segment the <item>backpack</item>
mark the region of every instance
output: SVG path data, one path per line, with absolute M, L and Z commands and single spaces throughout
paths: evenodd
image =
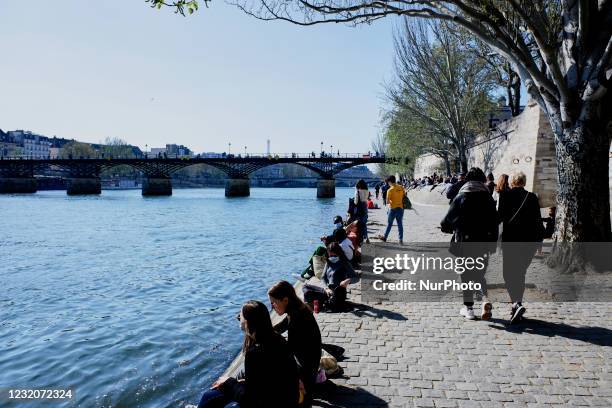
M 403 207 L 405 210 L 409 210 L 412 209 L 412 204 L 407 194 L 404 194 L 403 199 Z

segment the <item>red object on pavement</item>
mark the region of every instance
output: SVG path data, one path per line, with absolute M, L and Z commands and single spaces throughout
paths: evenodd
M 314 308 L 314 313 L 318 314 L 319 312 L 319 301 L 315 299 L 313 302 Z

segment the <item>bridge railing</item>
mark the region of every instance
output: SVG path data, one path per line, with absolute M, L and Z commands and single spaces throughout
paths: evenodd
M 380 158 L 386 156 L 377 152 L 359 153 L 328 153 L 324 152 L 296 153 L 247 153 L 246 154 L 240 153 L 236 154 L 232 153 L 230 154 L 222 153 L 217 155 L 205 154 L 199 154 L 191 156 L 171 155 L 166 154 L 152 155 L 146 153 L 142 156 L 137 157 L 131 156 L 113 156 L 101 154 L 93 155 L 64 158 L 45 156 L 0 156 L 0 160 L 55 160 L 78 159 L 102 159 L 111 160 L 115 159 L 119 160 L 134 159 L 182 159 L 186 160 L 193 159 L 214 159 L 237 158 L 254 158 L 285 159 L 289 158 L 304 159 L 325 158 L 344 159 L 357 159 Z

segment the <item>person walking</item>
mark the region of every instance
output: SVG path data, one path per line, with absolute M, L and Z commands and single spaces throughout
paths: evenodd
M 509 183 L 509 176 L 506 174 L 501 174 L 498 179 L 493 193 L 492 196 L 496 203 L 497 209 L 499 209 L 499 206 L 500 196 L 506 192 L 510 190 Z
M 539 200 L 535 194 L 525 190 L 526 178 L 524 172 L 518 172 L 512 176 L 510 183 L 511 189 L 500 196 L 499 208 L 500 218 L 503 224 L 502 241 L 503 267 L 503 276 L 512 305 L 510 323 L 513 324 L 521 321 L 526 310 L 522 304 L 525 287 L 525 280 L 526 272 L 537 250 L 541 245 L 544 234 L 544 229 L 541 219 Z
M 468 270 L 461 274 L 462 283 L 480 283 L 481 289 L 478 293 L 482 298 L 482 305 L 481 320 L 491 320 L 493 305 L 488 299 L 485 275 L 487 267 L 489 253 L 494 252 L 498 234 L 498 217 L 494 202 L 486 185 L 486 178 L 483 171 L 479 168 L 474 167 L 466 174 L 465 183 L 451 203 L 448 211 L 441 223 L 442 232 L 454 234 L 451 240 L 455 248 L 453 255 L 475 259 L 480 257 L 484 258 L 484 268 Z M 463 290 L 464 307 L 460 310 L 460 314 L 469 320 L 475 320 L 474 307 L 474 290 Z
M 381 186 L 381 192 L 383 201 L 383 205 L 387 206 L 387 200 L 386 202 L 387 196 L 387 192 L 389 188 L 385 178 Z
M 368 212 L 367 203 L 369 195 L 370 195 L 367 184 L 362 178 L 356 183 L 355 190 L 354 201 L 356 212 L 356 219 L 360 221 L 359 242 L 363 242 L 365 240 L 369 244 L 369 240 L 367 232 L 367 228 Z
M 490 194 L 493 195 L 496 185 L 495 180 L 494 182 L 494 177 L 493 173 L 489 172 L 487 176 L 487 180 L 486 185 L 489 190 Z
M 458 180 L 445 191 L 447 191 L 446 196 L 449 200 L 449 204 L 451 203 L 458 193 L 461 188 L 465 183 L 465 173 L 461 172 L 459 176 Z
M 375 186 L 375 196 L 377 200 L 379 199 L 380 185 L 380 183 L 377 183 Z
M 384 236 L 377 237 L 384 242 L 386 242 L 390 233 L 394 220 L 396 221 L 399 235 L 399 243 L 403 245 L 403 218 L 404 210 L 403 206 L 405 191 L 403 187 L 396 183 L 396 179 L 394 175 L 387 177 L 386 182 L 389 187 L 388 191 L 386 193 L 386 200 L 388 204 L 388 222 Z

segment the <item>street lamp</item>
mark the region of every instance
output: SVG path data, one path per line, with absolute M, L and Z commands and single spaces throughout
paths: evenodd
M 245 144 L 244 148 L 245 156 L 246 158 L 247 152 L 247 147 Z
M 228 155 L 231 154 L 231 142 L 228 142 Z
M 330 145 L 330 153 L 333 158 L 333 145 Z
M 322 140 L 321 145 L 321 154 L 323 151 L 323 147 L 324 143 Z

